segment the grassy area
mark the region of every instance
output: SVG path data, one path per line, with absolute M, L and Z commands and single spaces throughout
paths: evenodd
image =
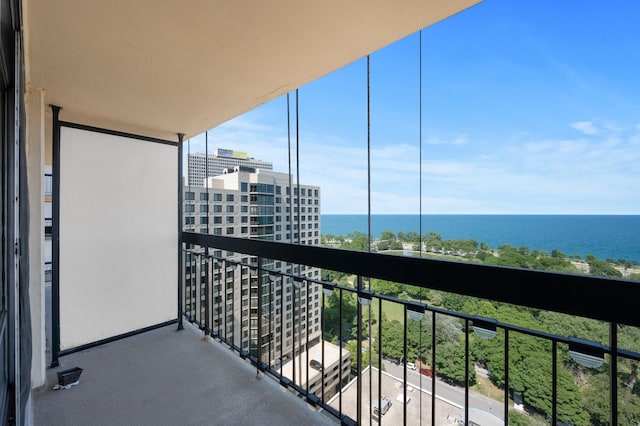
M 504 390 L 499 388 L 492 383 L 489 378 L 478 375 L 476 377 L 477 384 L 472 387 L 473 390 L 500 402 L 504 402 Z
M 397 303 L 389 302 L 384 301 L 383 304 L 383 312 L 386 317 L 388 321 L 396 320 L 403 324 L 404 318 L 404 306 Z M 377 319 L 377 314 L 379 311 L 379 307 L 380 299 L 374 298 L 372 302 L 372 310 L 373 314 Z

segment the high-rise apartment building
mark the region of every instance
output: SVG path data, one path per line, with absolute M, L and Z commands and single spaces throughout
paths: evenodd
M 287 276 L 271 277 L 266 273 L 259 277 L 256 270 L 248 267 L 257 265 L 258 259 L 250 256 L 231 256 L 232 260 L 239 263 L 207 261 L 199 254 L 191 254 L 185 258 L 187 275 L 185 302 L 185 311 L 188 315 L 200 310 L 203 316 L 209 315 L 211 328 L 214 332 L 218 330 L 242 350 L 252 354 L 257 353 L 258 341 L 262 344 L 262 360 L 277 367 L 281 357 L 285 363 L 321 340 L 321 299 L 319 286 L 298 282 Z M 289 175 L 272 171 L 236 166 L 233 170 L 207 180 L 205 187 L 184 185 L 184 230 L 194 232 L 313 245 L 320 245 L 320 187 L 294 184 L 290 186 Z M 263 259 L 263 268 L 320 280 L 320 269 Z M 230 255 L 219 251 L 210 251 L 214 258 Z M 227 312 L 227 318 L 220 317 L 220 312 Z M 257 301 L 260 289 L 261 302 Z M 207 297 L 210 302 L 207 314 Z M 205 282 L 211 283 L 207 290 Z
M 197 153 L 187 154 L 186 173 L 186 184 L 189 185 L 199 187 L 205 186 L 205 178 L 222 175 L 226 169 L 232 169 L 237 166 L 266 170 L 272 170 L 274 164 L 257 159 L 249 157 L 246 152 L 217 148 L 214 154 Z

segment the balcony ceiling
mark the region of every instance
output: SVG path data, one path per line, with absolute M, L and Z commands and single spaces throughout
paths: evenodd
M 312 1 L 272 0 L 252 1 L 174 0 L 122 0 L 100 1 L 72 0 L 24 0 L 27 82 L 45 90 L 47 103 L 62 106 L 62 119 L 171 139 L 179 132 L 193 136 L 333 71 L 406 36 L 475 4 L 481 0 L 334 0 Z

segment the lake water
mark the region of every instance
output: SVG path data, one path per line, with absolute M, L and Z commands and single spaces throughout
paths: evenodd
M 640 262 L 640 216 L 636 215 L 423 215 L 422 224 L 422 234 L 432 231 L 440 233 L 443 239 L 471 239 L 486 243 L 492 248 L 496 248 L 503 244 L 509 244 L 515 247 L 525 246 L 531 249 L 545 250 L 549 252 L 554 248 L 568 255 L 579 254 L 583 259 L 588 253 L 604 260 L 608 258 L 634 260 Z M 379 237 L 382 231 L 388 230 L 395 233 L 412 231 L 420 232 L 419 215 L 371 215 L 371 232 L 373 237 Z M 355 230 L 367 234 L 367 215 L 322 215 L 322 234 L 345 235 Z

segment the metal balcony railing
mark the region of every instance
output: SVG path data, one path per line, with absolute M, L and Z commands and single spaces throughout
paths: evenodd
M 511 391 L 512 359 L 526 349 L 526 337 L 546 342 L 549 357 L 542 360 L 543 368 L 550 370 L 548 388 L 548 410 L 536 417 L 549 424 L 565 424 L 561 409 L 562 379 L 559 373 L 570 362 L 580 366 L 606 369 L 609 377 L 609 424 L 618 425 L 619 360 L 640 361 L 640 353 L 618 346 L 619 326 L 640 326 L 634 306 L 640 298 L 640 285 L 631 281 L 444 261 L 225 237 L 184 232 L 182 237 L 184 270 L 192 272 L 182 279 L 180 309 L 186 319 L 199 325 L 203 332 L 223 342 L 256 365 L 258 371 L 278 379 L 281 385 L 296 392 L 313 406 L 320 407 L 345 424 L 366 423 L 440 424 L 442 393 L 451 381 L 458 385 L 460 401 L 450 403 L 458 409 L 456 421 L 462 424 L 509 424 L 513 404 L 522 406 L 521 394 Z M 366 280 L 374 278 L 530 308 L 552 311 L 607 322 L 609 329 L 609 344 L 588 340 L 588 336 L 563 336 L 519 325 L 377 293 L 366 288 Z M 488 410 L 478 406 L 480 400 L 471 387 L 470 376 L 476 362 L 482 362 L 473 353 L 480 344 L 502 352 L 505 358 L 500 378 L 502 402 L 490 401 Z M 463 377 L 452 378 L 440 370 L 438 327 L 453 321 L 460 327 L 459 358 L 451 361 L 463 363 Z M 394 369 L 399 391 L 396 401 L 397 420 L 386 420 L 384 411 L 390 387 L 386 383 L 385 364 Z M 320 280 L 313 275 L 314 267 L 343 272 L 356 277 L 353 287 Z M 383 330 L 384 309 L 399 306 L 402 313 L 401 330 Z M 390 352 L 385 347 L 396 334 L 401 335 L 401 368 L 384 356 Z M 338 301 L 338 331 L 328 329 L 327 303 L 330 297 Z M 330 334 L 338 341 L 337 365 L 326 358 L 325 342 Z M 346 311 L 350 299 L 356 301 L 354 324 L 345 324 Z M 419 326 L 420 344 L 410 350 L 409 330 Z M 344 349 L 349 334 L 355 335 L 355 354 Z M 414 376 L 411 351 L 421 365 L 418 383 Z M 313 348 L 321 348 L 319 359 L 310 359 Z M 320 319 L 312 317 L 316 301 L 320 307 Z M 258 262 L 242 263 L 245 256 L 254 256 Z M 419 399 L 419 415 L 409 400 Z M 297 266 L 306 266 L 304 275 L 285 271 L 298 271 Z M 314 371 L 319 372 L 320 380 L 313 383 Z M 354 359 L 352 368 L 345 367 L 350 358 Z M 412 396 L 417 387 L 419 397 Z

